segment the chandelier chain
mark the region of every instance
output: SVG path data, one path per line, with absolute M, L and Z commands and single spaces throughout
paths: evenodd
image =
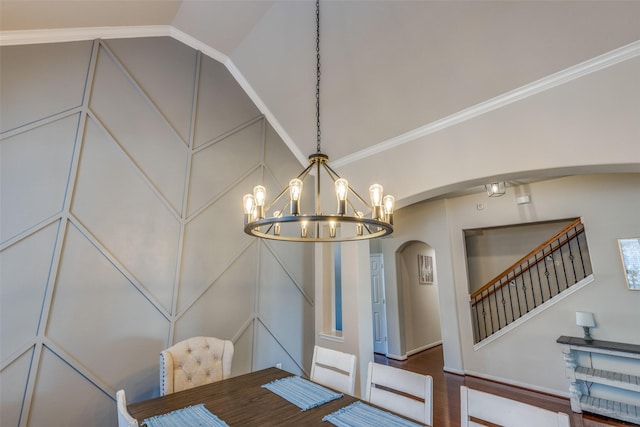
M 320 15 L 319 0 L 316 0 L 316 58 L 317 62 L 316 73 L 316 106 L 317 146 L 317 153 L 321 152 L 320 144 L 321 142 L 320 115 L 320 78 L 321 74 L 320 67 Z

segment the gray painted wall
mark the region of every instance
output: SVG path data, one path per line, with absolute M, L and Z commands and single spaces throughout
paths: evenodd
M 125 388 L 130 403 L 158 395 L 158 353 L 164 348 L 188 336 L 207 335 L 233 340 L 235 348 L 232 376 L 280 363 L 294 374 L 309 370 L 313 341 L 314 319 L 312 245 L 262 243 L 242 233 L 241 197 L 260 182 L 277 192 L 301 166 L 223 65 L 168 37 L 5 47 L 1 48 L 1 269 L 0 370 L 1 426 L 116 425 L 115 390 Z

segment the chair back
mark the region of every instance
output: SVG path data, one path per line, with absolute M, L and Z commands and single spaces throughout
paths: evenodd
M 198 386 L 222 380 L 230 377 L 234 348 L 232 341 L 200 336 L 187 339 L 177 343 L 160 353 L 160 382 L 161 396 Z
M 314 350 L 310 378 L 314 382 L 321 384 L 343 393 L 354 395 L 355 389 L 355 379 L 356 359 L 355 355 L 334 350 L 315 345 Z
M 130 415 L 127 408 L 126 397 L 125 391 L 122 389 L 116 392 L 116 398 L 118 418 L 118 427 L 138 427 L 138 421 Z
M 433 377 L 373 362 L 369 362 L 366 389 L 366 400 L 371 403 L 425 424 L 432 425 L 433 421 Z
M 461 386 L 461 427 L 478 427 L 485 426 L 482 421 L 500 425 L 506 427 L 570 427 L 569 417 L 566 413 L 552 411 L 499 396 Z M 470 416 L 478 422 L 469 420 Z

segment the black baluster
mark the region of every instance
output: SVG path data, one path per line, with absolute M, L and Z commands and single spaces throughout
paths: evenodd
M 501 327 L 501 323 L 499 313 L 499 307 L 497 297 L 497 290 L 494 282 L 493 289 L 493 293 L 492 293 L 496 310 L 497 326 L 497 330 L 500 330 L 502 326 Z
M 503 289 L 502 282 L 503 281 L 499 280 L 499 287 L 501 294 L 503 311 L 504 315 L 505 326 L 507 326 L 509 324 L 507 315 L 506 310 L 506 303 L 505 301 Z
M 530 311 L 528 303 L 528 299 L 526 293 L 526 285 L 524 281 L 523 274 L 522 264 L 519 265 L 520 269 L 520 276 L 522 283 L 522 287 L 524 295 L 524 300 L 526 312 L 525 314 L 529 312 Z
M 487 325 L 486 313 L 485 304 L 485 299 L 482 295 L 482 293 L 480 294 L 482 305 L 482 311 L 484 327 L 485 331 L 485 335 L 483 338 L 483 339 L 487 337 L 488 336 Z
M 552 262 L 554 273 L 555 279 L 556 281 L 557 293 L 560 293 L 559 282 L 558 273 L 556 267 L 555 259 L 553 256 L 553 251 L 551 242 L 549 246 L 550 247 L 552 258 Z
M 537 306 L 535 295 L 534 284 L 531 273 L 531 268 L 530 264 L 529 259 L 526 260 L 527 264 L 527 272 L 529 276 L 530 280 L 530 286 L 532 294 L 532 295 L 534 310 Z
M 582 278 L 586 277 L 586 269 L 584 263 L 584 257 L 582 253 L 580 242 L 580 237 L 584 238 L 584 234 L 583 233 L 584 229 L 583 227 L 580 233 L 577 237 L 579 255 L 581 263 L 583 270 L 583 274 Z
M 505 286 L 507 286 L 509 297 L 510 306 L 511 310 L 511 321 L 513 321 L 515 320 L 515 316 L 513 304 L 513 298 L 511 292 L 511 287 L 509 284 L 508 279 L 508 275 L 506 279 L 505 279 L 507 282 Z M 516 294 L 517 296 L 517 291 Z
M 577 275 L 575 267 L 574 257 L 571 245 L 572 240 L 574 239 L 569 240 L 568 233 L 567 234 L 567 238 L 568 240 L 567 245 L 569 249 L 569 258 L 571 262 L 571 265 L 574 276 L 573 283 L 572 281 L 571 285 L 577 283 Z M 569 286 L 568 282 L 567 285 Z M 575 227 L 574 230 L 575 232 Z
M 562 249 L 562 245 L 560 245 L 560 242 L 558 238 L 559 250 L 560 254 L 560 258 L 562 262 L 562 269 L 564 274 L 565 284 L 565 288 L 562 290 L 566 290 L 568 287 L 568 280 L 565 263 Z
M 491 333 L 492 335 L 495 331 L 495 329 L 493 323 L 493 318 L 492 313 L 491 302 L 490 298 L 489 289 L 487 289 L 487 300 L 489 308 L 489 318 L 491 325 Z
M 478 297 L 474 298 L 473 306 L 475 311 L 476 317 L 476 329 L 477 333 L 476 338 L 476 343 L 480 341 L 481 339 L 480 322 L 477 304 L 478 304 L 477 298 Z

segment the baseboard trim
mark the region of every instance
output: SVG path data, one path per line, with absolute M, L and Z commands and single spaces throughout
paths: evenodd
M 569 392 L 560 392 L 556 390 L 535 386 L 530 384 L 485 374 L 473 371 L 465 370 L 464 375 L 466 376 L 509 386 L 546 395 L 557 398 L 560 398 L 565 400 L 569 400 Z
M 442 339 L 438 341 L 425 345 L 409 351 L 407 353 L 407 357 L 421 352 L 432 348 L 437 346 L 442 345 Z

